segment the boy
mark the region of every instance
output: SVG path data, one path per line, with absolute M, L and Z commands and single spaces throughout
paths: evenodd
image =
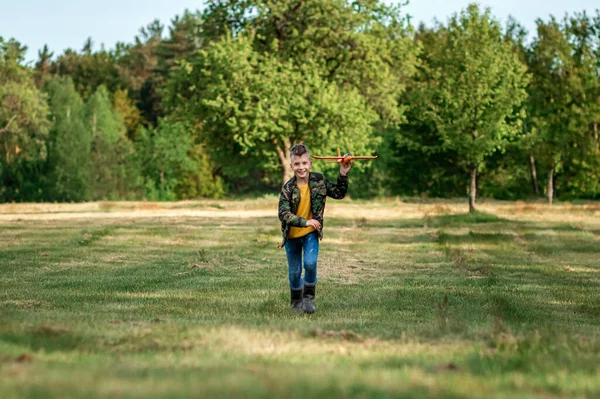
M 291 293 L 291 309 L 297 312 L 315 313 L 315 291 L 317 280 L 317 262 L 319 247 L 319 241 L 322 237 L 323 220 L 326 197 L 341 199 L 345 197 L 348 187 L 348 179 L 347 174 L 351 167 L 350 163 L 345 164 L 340 161 L 340 172 L 336 184 L 325 179 L 321 174 L 310 172 L 312 165 L 308 148 L 301 143 L 290 148 L 291 166 L 294 176 L 283 185 L 279 200 L 278 215 L 282 223 L 283 240 L 281 244 L 286 250 L 288 265 L 288 274 Z M 304 263 L 304 280 L 302 276 L 302 267 Z

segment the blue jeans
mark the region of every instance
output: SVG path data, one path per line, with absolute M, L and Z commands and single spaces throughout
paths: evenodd
M 309 286 L 315 286 L 317 282 L 317 261 L 319 249 L 319 237 L 316 231 L 308 234 L 302 237 L 294 239 L 290 239 L 286 242 L 285 246 L 288 263 L 288 272 L 290 288 L 293 290 L 298 290 L 302 289 L 304 285 Z M 302 278 L 302 266 L 304 264 L 304 281 Z M 303 251 L 304 249 L 304 262 L 302 260 Z

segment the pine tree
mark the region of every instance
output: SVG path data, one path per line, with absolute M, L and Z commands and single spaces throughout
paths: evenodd
M 133 145 L 126 136 L 126 129 L 123 118 L 113 107 L 109 94 L 104 86 L 100 86 L 87 102 L 84 111 L 86 125 L 92 136 L 90 159 L 90 190 L 92 199 L 114 199 L 126 196 L 137 188 L 139 173 L 139 168 L 133 165 L 134 153 Z
M 179 68 L 179 62 L 191 55 L 201 48 L 203 41 L 203 36 L 201 30 L 201 16 L 200 12 L 192 13 L 186 10 L 182 16 L 176 16 L 171 22 L 172 26 L 169 27 L 169 37 L 159 43 L 156 50 L 157 60 L 157 64 L 155 70 L 163 79 L 167 78 L 170 71 Z
M 49 51 L 48 46 L 44 44 L 44 48 L 40 51 L 38 51 L 38 60 L 35 65 L 35 78 L 36 84 L 38 88 L 42 88 L 49 77 L 51 72 L 52 64 L 52 58 L 54 55 L 54 53 Z

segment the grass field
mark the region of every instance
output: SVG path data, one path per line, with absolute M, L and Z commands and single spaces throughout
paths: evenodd
M 479 205 L 480 214 L 466 215 L 467 202 L 404 203 L 398 200 L 328 202 L 319 263 L 316 315 L 301 315 L 290 313 L 285 251 L 276 247 L 280 239 L 275 197 L 244 201 L 207 201 L 174 203 L 0 204 L 0 398 L 93 397 L 212 397 L 495 398 L 600 398 L 600 204 L 547 206 L 535 204 L 490 202 Z

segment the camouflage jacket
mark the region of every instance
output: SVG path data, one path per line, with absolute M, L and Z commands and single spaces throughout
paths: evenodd
M 311 172 L 309 176 L 309 184 L 311 200 L 311 210 L 313 218 L 321 224 L 319 235 L 322 240 L 323 234 L 323 221 L 326 199 L 327 196 L 337 199 L 341 199 L 345 197 L 348 187 L 348 177 L 338 174 L 337 184 L 327 181 L 322 174 Z M 300 202 L 300 191 L 296 184 L 296 177 L 294 176 L 283 185 L 279 199 L 278 216 L 282 224 L 281 228 L 283 236 L 281 247 L 285 245 L 291 227 L 306 227 L 307 220 L 296 215 L 297 210 Z

